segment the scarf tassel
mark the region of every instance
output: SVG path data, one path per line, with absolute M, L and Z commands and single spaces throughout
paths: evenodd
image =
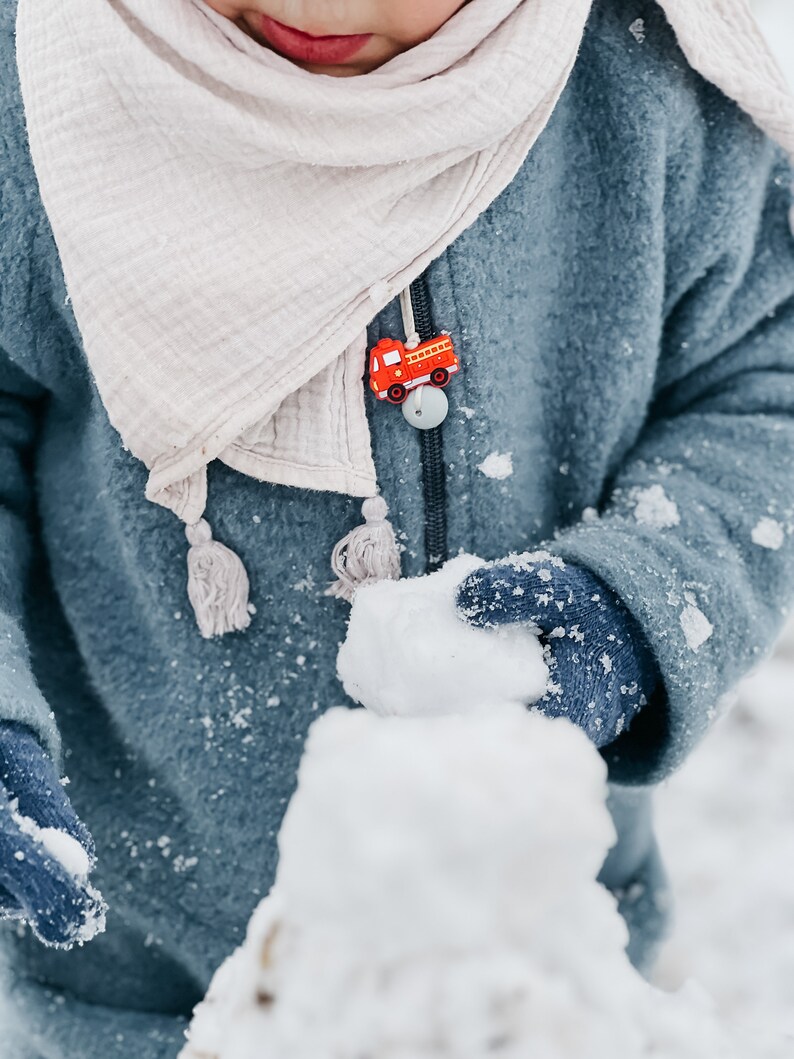
M 386 579 L 399 580 L 401 572 L 400 551 L 392 524 L 387 519 L 388 507 L 384 499 L 378 496 L 365 500 L 361 510 L 366 523 L 355 528 L 338 542 L 333 551 L 331 565 L 338 580 L 328 587 L 325 594 L 351 602 L 356 589 L 363 585 Z
M 251 620 L 249 608 L 249 580 L 244 565 L 235 552 L 213 538 L 211 527 L 204 518 L 196 523 L 186 527 L 186 536 L 191 546 L 188 552 L 188 595 L 193 608 L 201 635 L 205 638 L 221 636 L 229 632 L 246 630 Z

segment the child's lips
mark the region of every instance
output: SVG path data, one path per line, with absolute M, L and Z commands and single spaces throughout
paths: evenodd
M 331 65 L 343 63 L 351 58 L 366 45 L 371 38 L 372 34 L 324 36 L 315 36 L 285 25 L 267 16 L 262 16 L 261 31 L 266 40 L 280 53 L 291 59 L 314 64 Z

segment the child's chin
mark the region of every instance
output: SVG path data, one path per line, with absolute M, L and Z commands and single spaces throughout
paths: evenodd
M 374 63 L 370 65 L 331 65 L 304 63 L 291 60 L 296 65 L 310 73 L 323 74 L 327 76 L 340 77 L 340 78 L 357 76 L 369 72 L 383 63 Z

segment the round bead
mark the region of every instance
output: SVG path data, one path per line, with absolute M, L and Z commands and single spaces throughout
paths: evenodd
M 410 391 L 402 405 L 402 413 L 407 422 L 416 429 L 425 430 L 433 429 L 441 424 L 447 416 L 449 405 L 446 395 L 441 389 L 426 384 Z

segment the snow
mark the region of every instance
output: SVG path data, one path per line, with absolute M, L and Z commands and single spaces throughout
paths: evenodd
M 594 879 L 615 834 L 605 803 L 605 764 L 582 732 L 564 720 L 550 720 L 517 707 L 504 706 L 476 716 L 380 719 L 364 711 L 332 710 L 313 725 L 292 801 L 279 838 L 280 859 L 275 888 L 254 914 L 244 945 L 220 968 L 194 1018 L 182 1059 L 354 1059 L 487 1059 L 496 1054 L 507 1059 L 652 1059 L 783 1059 L 783 1041 L 766 1044 L 720 1022 L 707 995 L 691 982 L 674 994 L 655 989 L 638 976 L 625 957 L 626 929 L 612 897 Z
M 50 855 L 60 863 L 67 871 L 71 875 L 77 879 L 83 880 L 87 878 L 90 870 L 90 859 L 88 853 L 78 841 L 66 832 L 53 828 L 40 829 L 38 839 Z
M 697 652 L 702 645 L 710 638 L 713 632 L 713 626 L 704 613 L 696 605 L 689 603 L 679 615 L 679 620 L 684 633 L 687 645 L 693 652 Z
M 713 995 L 720 1011 L 744 1024 L 791 1035 L 789 1051 L 794 1056 L 794 790 L 794 712 L 791 707 L 794 690 L 794 624 L 774 655 L 739 685 L 736 705 L 719 719 L 714 730 L 658 795 L 657 821 L 660 843 L 674 889 L 676 930 L 661 959 L 655 981 L 672 988 L 688 977 L 694 977 Z
M 478 466 L 478 470 L 486 477 L 497 480 L 503 480 L 511 476 L 513 472 L 512 453 L 505 453 L 491 452 Z
M 639 524 L 656 529 L 672 528 L 680 523 L 680 515 L 676 503 L 668 497 L 661 485 L 657 484 L 637 491 L 632 495 L 635 503 L 634 516 Z
M 640 18 L 636 18 L 629 26 L 629 31 L 638 43 L 643 44 L 646 38 L 646 29 L 644 19 Z
M 539 640 L 528 626 L 511 626 L 498 629 L 478 629 L 460 619 L 453 600 L 456 587 L 471 571 L 482 565 L 482 560 L 463 555 L 451 560 L 438 572 L 427 577 L 380 582 L 362 587 L 355 593 L 346 640 L 338 654 L 338 674 L 349 696 L 378 715 L 460 713 L 487 710 L 501 703 L 533 703 L 544 693 L 548 674 Z
M 772 550 L 777 550 L 781 548 L 785 539 L 785 533 L 783 525 L 776 520 L 769 517 L 762 517 L 751 532 L 751 540 L 757 545 Z

